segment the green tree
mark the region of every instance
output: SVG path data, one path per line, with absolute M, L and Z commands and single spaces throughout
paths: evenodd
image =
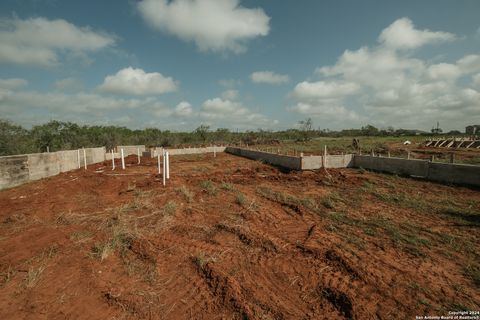
M 26 130 L 20 126 L 14 124 L 9 121 L 0 119 L 0 156 L 10 155 L 15 154 L 28 153 L 32 152 L 32 144 L 27 130 Z
M 313 122 L 311 118 L 307 118 L 307 119 L 299 121 L 301 135 L 303 141 L 307 141 L 311 140 L 312 136 L 312 134 Z
M 210 129 L 210 126 L 202 124 L 194 130 L 194 134 L 198 137 L 199 137 L 200 141 L 204 143 L 207 141 Z
M 376 136 L 380 134 L 379 129 L 369 124 L 370 125 L 365 126 L 361 128 L 362 135 L 369 136 Z

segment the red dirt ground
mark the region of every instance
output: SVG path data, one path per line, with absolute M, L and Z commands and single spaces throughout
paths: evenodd
M 136 157 L 129 157 L 127 170 L 112 171 L 108 162 L 0 192 L 0 319 L 414 319 L 416 315 L 447 315 L 449 310 L 480 310 L 480 234 L 480 191 L 351 169 L 310 172 L 283 172 L 266 164 L 220 153 L 215 159 L 211 155 L 171 157 L 171 178 L 166 188 L 162 186 L 153 159 L 142 159 L 142 166 L 135 165 Z

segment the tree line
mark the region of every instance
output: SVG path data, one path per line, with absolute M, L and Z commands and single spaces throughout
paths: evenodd
M 34 126 L 29 130 L 10 121 L 0 119 L 0 156 L 7 155 L 44 152 L 75 149 L 86 147 L 92 147 L 105 146 L 108 150 L 118 145 L 138 145 L 172 147 L 217 144 L 245 145 L 264 144 L 274 144 L 285 140 L 306 141 L 318 137 L 365 136 L 410 135 L 416 131 L 400 129 L 394 130 L 393 128 L 379 129 L 369 124 L 359 129 L 349 129 L 337 131 L 314 129 L 312 120 L 308 118 L 299 122 L 298 128 L 276 131 L 261 130 L 238 132 L 223 128 L 212 130 L 208 125 L 202 125 L 190 132 L 177 132 L 155 128 L 148 128 L 140 130 L 134 130 L 119 126 L 91 126 L 53 120 L 47 123 Z

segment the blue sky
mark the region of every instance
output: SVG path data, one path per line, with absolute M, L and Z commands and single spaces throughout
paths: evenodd
M 191 130 L 201 124 L 232 129 L 282 129 L 295 127 L 299 120 L 312 117 L 315 127 L 334 129 L 357 127 L 368 124 L 383 127 L 430 129 L 438 120 L 444 129 L 463 129 L 467 124 L 480 123 L 480 1 L 306 1 L 174 0 L 109 1 L 40 0 L 3 0 L 0 4 L 0 116 L 29 127 L 53 119 L 89 124 L 120 125 L 132 128 L 155 127 L 172 130 Z

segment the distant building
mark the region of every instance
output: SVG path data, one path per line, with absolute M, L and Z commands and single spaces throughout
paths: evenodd
M 469 125 L 471 126 L 467 126 L 465 130 L 466 134 L 471 135 L 480 134 L 480 125 Z

